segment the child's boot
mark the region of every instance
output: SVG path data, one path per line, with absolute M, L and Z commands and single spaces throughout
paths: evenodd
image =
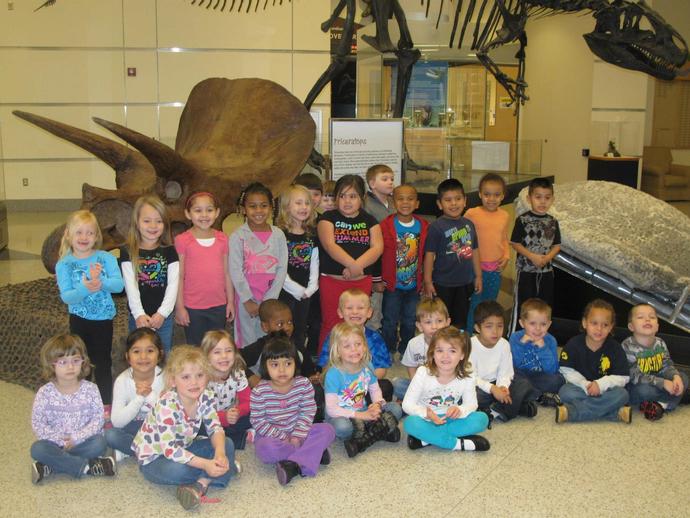
M 288 484 L 294 477 L 301 474 L 301 470 L 300 466 L 296 463 L 292 461 L 286 460 L 281 460 L 276 465 L 276 474 L 280 485 L 284 486 Z
M 398 420 L 390 411 L 385 411 L 381 413 L 380 419 L 384 422 L 388 430 L 388 433 L 384 439 L 388 442 L 399 442 L 401 438 L 401 434 L 400 430 L 398 426 Z

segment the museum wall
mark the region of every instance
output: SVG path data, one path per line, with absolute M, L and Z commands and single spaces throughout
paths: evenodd
M 5 196 L 8 200 L 76 199 L 81 197 L 81 186 L 84 181 L 101 187 L 114 187 L 114 178 L 111 170 L 89 154 L 13 116 L 11 112 L 16 109 L 32 112 L 113 137 L 90 120 L 93 115 L 122 124 L 173 146 L 179 119 L 189 92 L 198 81 L 208 77 L 259 77 L 276 81 L 302 100 L 330 60 L 330 37 L 319 30 L 320 22 L 328 18 L 330 5 L 322 0 L 295 0 L 249 13 L 221 13 L 190 5 L 190 0 L 163 1 L 117 0 L 58 0 L 55 6 L 32 13 L 42 0 L 23 0 L 3 4 L 0 10 L 0 140 Z M 328 127 L 330 92 L 328 87 L 317 100 L 313 110 L 321 112 L 323 129 Z M 127 68 L 136 68 L 136 77 L 127 77 Z

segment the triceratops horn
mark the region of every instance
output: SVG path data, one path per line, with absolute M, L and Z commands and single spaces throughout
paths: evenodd
M 150 161 L 159 177 L 167 179 L 195 173 L 195 168 L 173 149 L 166 145 L 152 138 L 118 124 L 95 117 L 93 117 L 94 122 L 106 128 L 136 148 Z
M 126 183 L 124 177 L 135 174 L 139 176 L 150 174 L 153 180 L 154 171 L 147 159 L 140 153 L 112 140 L 97 134 L 62 123 L 31 113 L 15 110 L 14 115 L 42 128 L 49 132 L 78 146 L 98 157 L 116 171 L 116 183 L 118 187 Z

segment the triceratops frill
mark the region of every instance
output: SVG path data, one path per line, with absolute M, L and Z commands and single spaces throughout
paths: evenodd
M 192 90 L 181 116 L 174 150 L 158 141 L 115 123 L 96 118 L 92 119 L 133 146 L 134 150 L 105 137 L 30 113 L 14 111 L 15 115 L 83 148 L 99 158 L 116 171 L 116 190 L 104 189 L 85 184 L 82 188 L 82 207 L 96 213 L 104 238 L 103 249 L 112 249 L 124 244 L 128 232 L 132 205 L 142 194 L 155 193 L 167 204 L 174 233 L 188 227 L 184 212 L 184 201 L 192 191 L 201 190 L 212 192 L 220 201 L 222 211 L 215 225 L 219 227 L 225 217 L 236 210 L 236 201 L 242 188 L 252 182 L 260 181 L 279 194 L 303 168 L 314 144 L 315 124 L 304 105 L 283 87 L 273 82 L 261 79 L 237 79 L 211 78 L 198 83 Z M 53 274 L 58 257 L 59 244 L 65 228 L 64 224 L 54 230 L 43 243 L 42 260 L 47 270 Z

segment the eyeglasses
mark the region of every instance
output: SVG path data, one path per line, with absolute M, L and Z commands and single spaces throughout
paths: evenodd
M 84 361 L 84 359 L 80 357 L 76 358 L 61 358 L 53 362 L 53 366 L 66 367 L 70 365 L 77 367 L 81 366 Z

